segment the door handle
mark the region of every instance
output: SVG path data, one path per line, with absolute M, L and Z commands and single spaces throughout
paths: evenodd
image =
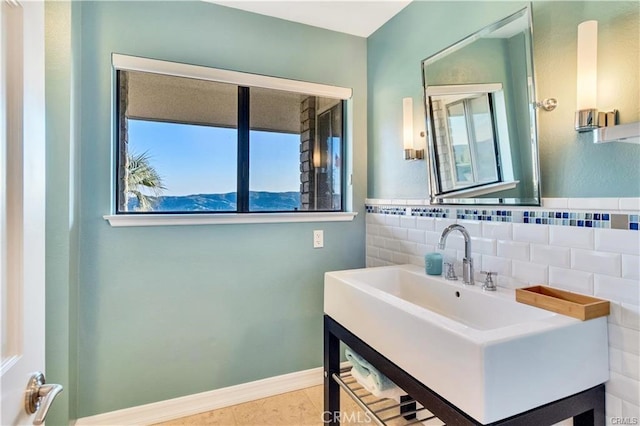
M 54 398 L 63 390 L 63 386 L 58 384 L 46 384 L 45 377 L 42 372 L 35 372 L 31 377 L 28 382 L 25 394 L 25 411 L 29 414 L 36 414 L 33 424 L 38 425 L 43 424 Z

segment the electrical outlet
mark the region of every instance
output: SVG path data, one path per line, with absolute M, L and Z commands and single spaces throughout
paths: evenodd
M 323 248 L 324 244 L 323 230 L 314 230 L 313 233 L 313 247 L 316 248 Z

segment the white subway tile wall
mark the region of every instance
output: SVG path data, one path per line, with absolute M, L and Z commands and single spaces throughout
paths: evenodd
M 634 255 L 640 255 L 640 232 L 629 232 L 625 230 L 611 229 L 595 229 L 595 249 L 599 251 L 619 253 Z
M 438 250 L 437 245 L 443 228 L 455 222 L 466 227 L 472 237 L 472 254 L 475 264 L 475 281 L 482 282 L 484 278 L 480 271 L 493 271 L 498 273 L 497 282 L 499 286 L 511 288 L 542 284 L 611 300 L 611 313 L 609 317 L 610 379 L 606 385 L 606 409 L 608 417 L 640 417 L 640 234 L 637 230 L 640 199 L 601 198 L 597 199 L 543 199 L 544 208 L 507 208 L 497 211 L 478 212 L 447 207 L 428 206 L 426 200 L 367 200 L 367 267 L 406 263 L 424 265 L 424 253 L 440 251 L 447 262 L 454 262 L 457 274 L 461 276 L 461 260 L 465 251 L 462 238 L 455 234 L 448 238 L 445 250 Z M 623 218 L 622 229 L 598 228 L 587 225 L 586 220 L 598 217 L 607 221 L 615 214 L 618 219 Z M 406 206 L 399 212 L 387 208 L 399 205 Z M 541 219 L 536 225 L 532 216 Z M 563 211 L 554 213 L 548 209 L 558 209 Z M 621 226 L 618 221 L 609 228 Z M 476 216 L 481 220 L 468 220 Z M 575 212 L 577 219 L 572 221 Z
M 535 244 L 531 244 L 531 262 L 546 264 L 550 266 L 555 266 L 569 268 L 571 264 L 571 253 L 570 248 Z
M 594 230 L 585 228 L 576 228 L 564 226 L 550 226 L 549 235 L 550 235 L 549 244 L 553 246 L 560 246 L 576 248 L 590 249 L 594 249 Z M 535 223 L 529 226 L 536 227 Z
M 635 256 L 623 254 L 622 257 L 622 277 L 625 278 L 639 280 L 640 278 L 640 256 Z
M 571 267 L 574 269 L 614 276 L 621 276 L 621 255 L 614 253 L 608 253 L 589 250 L 576 249 L 572 249 L 571 254 Z
M 582 271 L 575 270 L 550 266 L 549 269 L 549 285 L 555 287 L 569 291 L 590 295 L 593 294 L 594 282 L 594 274 Z
M 549 242 L 549 226 L 546 225 L 532 226 L 529 224 L 525 224 L 513 223 L 513 239 L 516 241 L 527 242 L 531 243 L 548 244 Z

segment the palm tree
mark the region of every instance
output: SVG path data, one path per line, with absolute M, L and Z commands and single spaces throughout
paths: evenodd
M 127 198 L 135 197 L 138 202 L 137 211 L 149 211 L 153 209 L 154 197 L 158 197 L 166 188 L 163 183 L 162 178 L 150 162 L 151 158 L 147 151 L 140 154 L 129 152 L 127 155 L 127 169 L 125 194 Z M 153 195 L 147 195 L 150 191 Z

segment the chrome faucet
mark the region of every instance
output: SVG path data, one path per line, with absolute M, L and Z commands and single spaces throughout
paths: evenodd
M 453 224 L 444 229 L 440 237 L 438 247 L 444 250 L 447 237 L 451 232 L 456 230 L 461 232 L 464 238 L 465 246 L 465 252 L 463 260 L 463 284 L 474 285 L 474 274 L 473 261 L 471 257 L 471 239 L 469 233 L 462 225 L 457 224 Z

